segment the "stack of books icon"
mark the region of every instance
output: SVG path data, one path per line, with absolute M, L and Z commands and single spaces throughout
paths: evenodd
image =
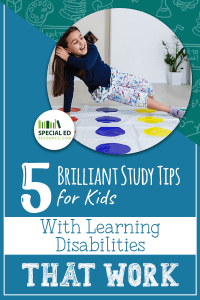
M 64 17 L 65 18 L 72 20 L 75 22 L 76 22 L 85 16 L 86 10 L 86 0 L 64 0 L 63 2 L 64 6 L 65 7 L 60 10 L 60 15 Z
M 61 127 L 59 120 L 56 120 L 55 118 L 55 122 L 46 121 L 42 122 L 40 121 L 42 120 L 38 120 L 38 129 L 56 129 L 56 128 L 60 129 Z

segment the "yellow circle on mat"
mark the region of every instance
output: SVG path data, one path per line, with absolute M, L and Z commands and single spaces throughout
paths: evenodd
M 170 131 L 170 130 L 158 127 L 150 127 L 152 128 L 145 129 L 143 132 L 148 135 L 158 137 L 165 137 L 169 135 L 172 131 Z
M 156 123 L 163 122 L 163 119 L 162 118 L 152 117 L 140 117 L 136 120 L 147 123 Z
M 132 109 L 135 110 L 139 113 L 151 113 L 156 111 L 156 110 L 145 108 L 143 109 Z

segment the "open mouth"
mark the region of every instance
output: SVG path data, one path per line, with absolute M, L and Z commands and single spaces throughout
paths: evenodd
M 85 45 L 81 47 L 80 50 L 82 51 L 86 49 L 86 45 Z

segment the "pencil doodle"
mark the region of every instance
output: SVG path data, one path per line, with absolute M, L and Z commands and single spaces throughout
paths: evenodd
M 95 0 L 92 4 L 93 9 L 96 11 L 107 9 L 113 8 L 112 7 L 113 0 Z
M 43 1 L 39 0 L 34 0 L 28 7 L 26 13 L 26 20 L 33 25 L 37 26 L 41 26 L 46 21 L 48 14 L 50 14 L 54 11 L 54 7 L 52 3 L 51 2 L 47 0 Z
M 173 2 L 176 6 L 181 8 L 182 11 L 186 11 L 188 9 L 194 9 L 198 3 L 200 1 L 198 0 L 189 0 L 191 1 L 185 0 L 174 0 Z

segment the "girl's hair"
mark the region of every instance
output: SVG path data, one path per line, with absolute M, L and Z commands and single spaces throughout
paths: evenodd
M 55 97 L 59 96 L 63 94 L 68 90 L 67 71 L 70 67 L 66 63 L 65 61 L 55 54 L 54 57 L 52 67 L 52 72 L 54 75 L 53 89 L 52 92 L 53 96 Z M 80 32 L 78 28 L 74 26 L 71 26 L 64 34 L 60 39 L 55 47 L 62 46 L 63 48 L 67 48 L 68 46 L 67 42 L 67 38 L 70 34 L 71 33 L 78 30 Z M 80 79 L 84 79 L 86 71 L 84 70 L 79 70 L 76 76 L 80 78 Z

